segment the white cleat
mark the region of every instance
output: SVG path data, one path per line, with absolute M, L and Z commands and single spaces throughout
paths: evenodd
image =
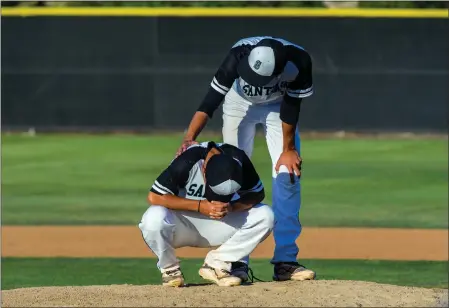
M 225 270 L 214 268 L 206 264 L 205 264 L 200 268 L 199 273 L 199 275 L 204 279 L 213 282 L 219 286 L 226 287 L 237 286 L 242 284 L 242 280 L 238 277 L 234 276 L 229 272 Z
M 180 269 L 180 267 L 175 267 L 163 271 L 162 276 L 162 285 L 164 286 L 175 287 L 179 287 L 184 286 L 184 278 L 182 273 Z

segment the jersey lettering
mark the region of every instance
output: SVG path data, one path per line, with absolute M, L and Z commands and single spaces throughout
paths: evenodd
M 279 92 L 283 95 L 285 94 L 288 82 L 284 81 L 281 82 L 271 87 L 255 87 L 247 84 L 242 87 L 243 92 L 249 97 L 260 96 L 265 95 L 267 96 L 277 92 Z
M 187 191 L 187 195 L 189 196 L 200 197 L 204 197 L 203 189 L 204 187 L 202 184 L 197 188 L 198 185 L 196 184 L 191 184 L 188 189 Z

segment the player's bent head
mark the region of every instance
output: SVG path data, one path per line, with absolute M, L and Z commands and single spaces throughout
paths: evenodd
M 256 44 L 249 54 L 240 61 L 237 69 L 240 76 L 243 80 L 252 86 L 261 87 L 268 85 L 282 73 L 287 63 L 287 55 L 283 44 L 277 40 L 268 38 L 262 40 Z
M 210 157 L 205 168 L 205 179 L 206 185 L 205 198 L 209 201 L 218 201 L 226 203 L 230 202 L 235 194 L 241 187 L 243 178 L 242 171 L 242 163 L 230 155 L 222 153 L 220 153 Z

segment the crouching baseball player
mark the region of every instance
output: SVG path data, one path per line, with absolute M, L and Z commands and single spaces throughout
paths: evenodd
M 245 152 L 230 144 L 217 144 L 213 142 L 205 142 L 200 144 L 193 145 L 174 159 L 168 167 L 161 173 L 152 186 L 148 198 L 151 205 L 144 214 L 139 226 L 144 239 L 148 246 L 158 258 L 157 266 L 162 274 L 163 285 L 177 287 L 184 285 L 184 278 L 180 268 L 180 264 L 175 254 L 175 248 L 186 247 L 219 247 L 208 253 L 198 273 L 202 278 L 213 282 L 220 286 L 234 286 L 242 284 L 242 279 L 232 274 L 232 264 L 250 254 L 273 230 L 274 216 L 270 206 L 260 203 L 264 198 L 264 187 L 253 165 Z

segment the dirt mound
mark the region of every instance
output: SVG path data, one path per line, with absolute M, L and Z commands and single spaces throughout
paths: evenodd
M 2 307 L 9 307 L 139 307 L 268 307 L 329 307 L 333 306 L 348 307 L 441 307 L 447 302 L 448 290 L 407 287 L 402 287 L 368 282 L 352 281 L 318 281 L 305 282 L 257 283 L 253 285 L 229 288 L 224 288 L 213 285 L 193 285 L 183 288 L 175 289 L 152 285 L 141 286 L 125 285 L 74 287 L 51 287 L 29 288 L 2 291 Z

